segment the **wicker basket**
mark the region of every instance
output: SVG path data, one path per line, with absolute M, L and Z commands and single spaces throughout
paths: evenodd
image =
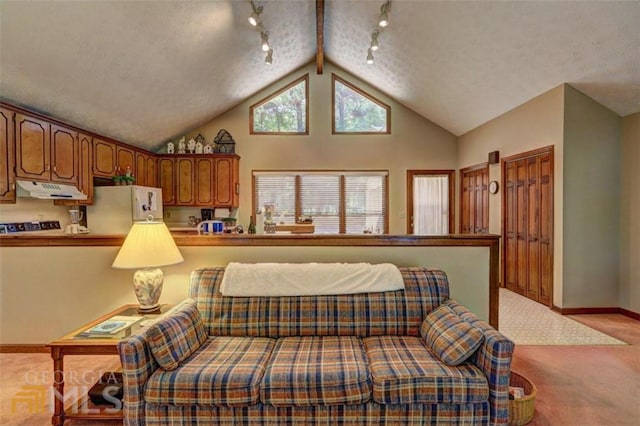
M 523 398 L 515 400 L 509 400 L 509 425 L 516 426 L 520 426 L 525 425 L 532 421 L 534 414 L 534 404 L 537 391 L 535 385 L 523 376 L 512 371 L 510 375 L 510 386 L 515 387 L 520 387 L 524 388 L 525 395 Z

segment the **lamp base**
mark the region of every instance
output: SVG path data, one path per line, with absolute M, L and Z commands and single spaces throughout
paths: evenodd
M 159 268 L 147 268 L 139 270 L 134 273 L 133 282 L 134 291 L 140 305 L 138 311 L 142 313 L 153 313 L 160 310 L 160 306 L 158 302 L 162 291 L 163 281 L 163 271 Z

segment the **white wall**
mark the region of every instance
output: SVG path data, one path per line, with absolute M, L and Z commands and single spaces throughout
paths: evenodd
M 554 305 L 562 306 L 562 238 L 563 232 L 562 213 L 563 203 L 562 196 L 563 168 L 563 130 L 564 86 L 559 86 L 459 137 L 458 160 L 459 169 L 480 163 L 487 162 L 488 152 L 499 150 L 501 158 L 547 146 L 554 146 L 554 272 Z M 502 187 L 497 194 L 489 196 L 489 232 L 500 235 L 502 215 L 501 208 Z M 489 179 L 502 182 L 500 164 L 489 166 Z
M 640 314 L 640 166 L 640 112 L 622 118 L 621 169 L 621 206 L 620 271 L 619 306 Z
M 564 117 L 563 218 L 563 302 L 561 306 L 567 308 L 618 307 L 618 289 L 620 265 L 620 117 L 616 114 L 570 86 L 566 85 Z
M 0 247 L 0 344 L 42 344 L 47 343 L 126 303 L 137 303 L 132 288 L 133 270 L 115 270 L 111 266 L 119 247 Z M 483 319 L 488 321 L 489 291 L 489 248 L 481 247 L 231 247 L 210 246 L 206 247 L 180 247 L 185 263 L 163 268 L 165 279 L 161 303 L 175 303 L 187 297 L 189 274 L 195 267 L 225 265 L 230 261 L 253 262 L 390 262 L 400 266 L 426 266 L 437 267 L 447 272 L 450 281 L 451 295 Z
M 407 169 L 457 169 L 457 144 L 455 136 L 412 111 L 355 77 L 327 62 L 322 75 L 315 74 L 315 64 L 311 63 L 251 97 L 230 110 L 186 135 L 188 139 L 200 133 L 210 142 L 221 128 L 230 132 L 236 142 L 236 153 L 240 155 L 240 207 L 238 211 L 239 223 L 248 224 L 251 211 L 251 171 L 259 169 L 291 169 L 298 170 L 327 169 L 380 169 L 389 170 L 389 184 L 390 234 L 406 234 L 406 219 L 401 217 L 406 208 L 405 190 Z M 391 106 L 391 135 L 331 135 L 331 76 L 333 72 Z M 253 104 L 309 72 L 309 135 L 295 136 L 249 135 L 249 107 Z

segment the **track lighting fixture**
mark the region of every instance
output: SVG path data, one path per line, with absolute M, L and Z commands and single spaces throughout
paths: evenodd
M 253 0 L 249 0 L 251 4 L 251 8 L 252 12 L 248 19 L 250 24 L 258 31 L 260 32 L 261 42 L 261 50 L 266 53 L 264 62 L 269 65 L 271 65 L 273 61 L 273 49 L 269 42 L 269 31 L 265 30 L 260 20 L 260 16 L 263 11 L 263 6 L 256 6 Z
M 372 51 L 374 51 L 378 50 L 379 47 L 378 40 L 379 31 L 376 29 L 374 30 L 373 30 L 371 42 L 370 47 Z
M 258 25 L 260 21 L 259 17 L 263 10 L 263 6 L 256 7 L 255 3 L 251 0 L 252 12 L 248 19 L 249 23 L 253 26 L 258 26 Z
M 391 2 L 391 0 L 386 0 L 380 8 L 380 13 L 379 17 L 378 22 L 380 29 L 376 28 L 372 31 L 371 38 L 370 46 L 368 49 L 366 60 L 367 64 L 374 64 L 374 59 L 373 52 L 378 51 L 379 49 L 379 42 L 378 40 L 379 36 L 383 30 L 389 23 L 389 13 Z
M 373 49 L 369 48 L 366 60 L 367 64 L 372 64 L 374 63 L 374 59 L 373 55 L 372 50 Z
M 381 7 L 380 11 L 380 15 L 378 25 L 383 28 L 387 26 L 389 23 L 388 13 L 389 11 L 391 0 L 387 0 Z
M 263 31 L 262 33 L 261 31 L 261 36 L 262 42 L 261 47 L 263 51 L 267 52 L 271 49 L 270 48 L 268 37 L 269 33 L 268 31 Z

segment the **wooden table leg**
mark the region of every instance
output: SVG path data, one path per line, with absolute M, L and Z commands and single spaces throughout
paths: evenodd
M 65 420 L 64 405 L 64 367 L 63 360 L 64 356 L 60 347 L 51 347 L 51 354 L 53 361 L 53 375 L 54 381 L 53 386 L 55 390 L 54 397 L 54 413 L 52 417 L 52 426 L 62 426 Z

